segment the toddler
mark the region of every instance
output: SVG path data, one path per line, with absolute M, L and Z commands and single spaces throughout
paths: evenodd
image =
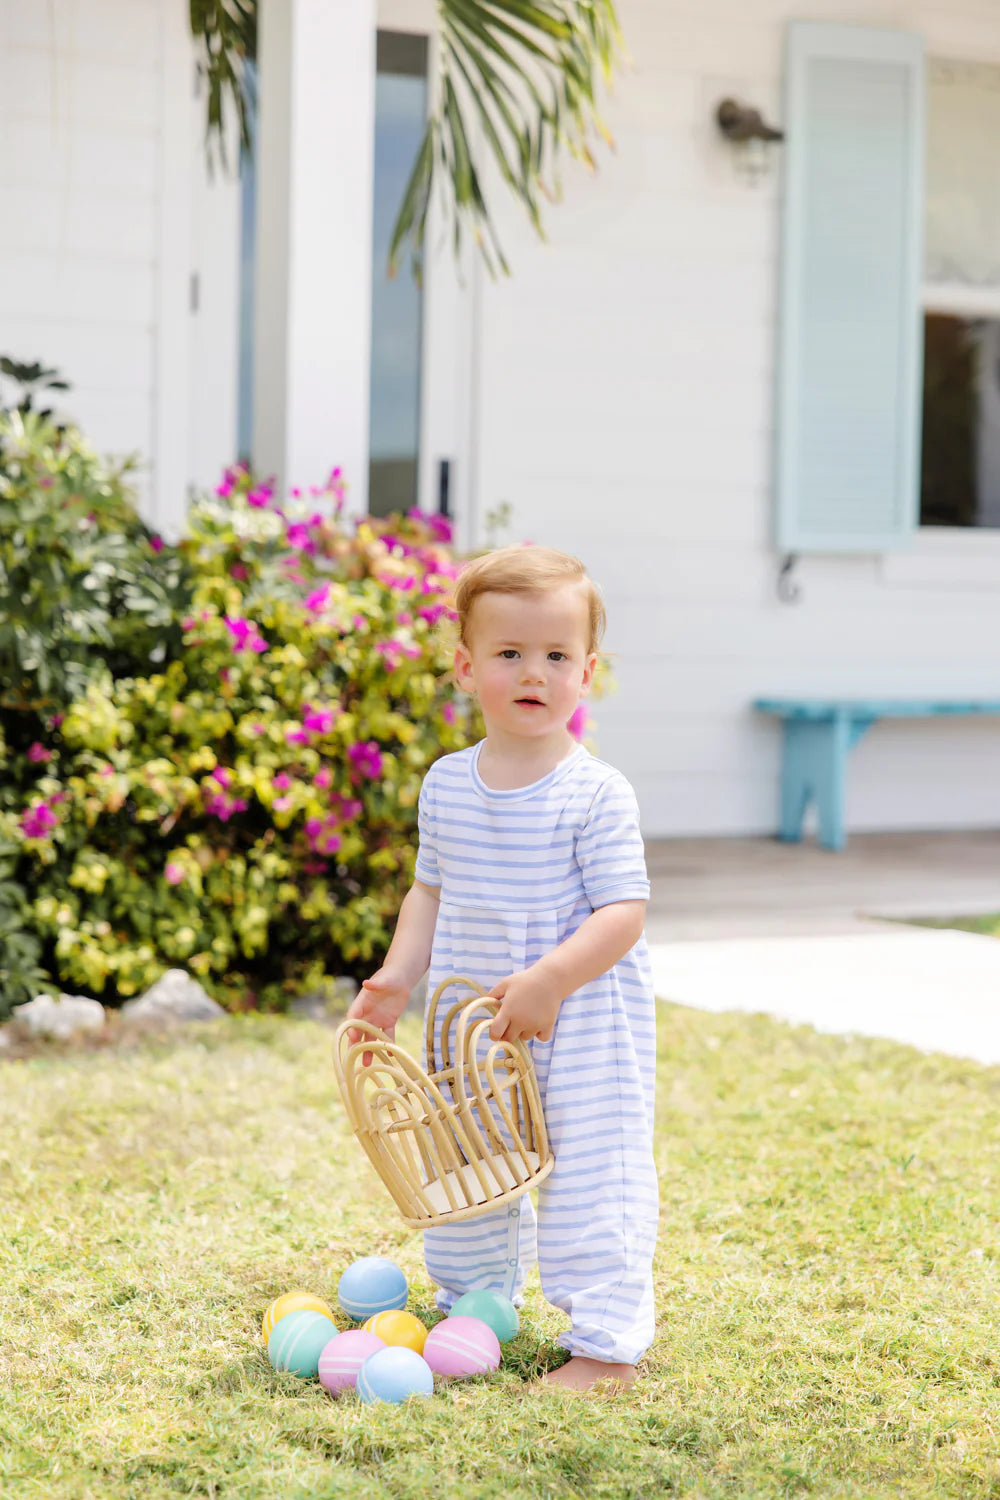
M 511 546 L 479 558 L 463 570 L 455 591 L 460 633 L 453 666 L 459 687 L 477 696 L 487 731 L 484 740 L 432 764 L 421 787 L 416 878 L 404 901 L 384 966 L 365 983 L 348 1016 L 369 1020 L 391 1035 L 414 986 L 429 968 L 429 991 L 449 975 L 469 974 L 502 1002 L 490 1036 L 525 1040 L 533 1055 L 555 1166 L 539 1189 L 537 1220 L 528 1195 L 482 1217 L 425 1232 L 425 1260 L 444 1312 L 467 1290 L 489 1287 L 519 1301 L 526 1276 L 537 1257 L 543 1292 L 571 1321 L 560 1341 L 572 1356 L 546 1382 L 581 1390 L 608 1376 L 628 1385 L 655 1332 L 651 1268 L 657 1225 L 657 1182 L 652 1153 L 655 1005 L 643 927 L 649 889 L 634 794 L 625 777 L 575 742 L 566 725 L 591 687 L 605 613 L 595 586 L 577 559 L 547 548 Z

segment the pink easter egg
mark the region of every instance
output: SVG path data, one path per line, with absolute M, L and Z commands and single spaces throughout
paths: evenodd
M 437 1324 L 428 1335 L 423 1352 L 423 1357 L 435 1374 L 451 1378 L 460 1378 L 484 1373 L 498 1368 L 501 1358 L 500 1344 L 492 1328 L 478 1318 L 464 1315 L 454 1315 Z
M 323 1386 L 333 1395 L 347 1389 L 354 1389 L 361 1366 L 370 1355 L 386 1347 L 385 1340 L 360 1328 L 338 1333 L 324 1347 L 319 1357 L 318 1375 Z

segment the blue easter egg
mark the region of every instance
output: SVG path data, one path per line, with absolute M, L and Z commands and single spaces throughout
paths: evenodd
M 389 1346 L 372 1354 L 365 1360 L 357 1377 L 356 1390 L 362 1401 L 367 1404 L 377 1402 L 400 1403 L 413 1396 L 427 1397 L 432 1395 L 434 1387 L 433 1374 L 427 1362 L 414 1351 L 403 1346 Z
M 308 1378 L 317 1376 L 320 1356 L 324 1348 L 336 1335 L 337 1329 L 330 1319 L 316 1311 L 301 1310 L 288 1313 L 276 1322 L 268 1338 L 267 1347 L 268 1356 L 275 1369 Z
M 355 1319 L 363 1321 L 380 1312 L 405 1308 L 408 1295 L 408 1285 L 405 1275 L 398 1265 L 385 1257 L 366 1257 L 354 1262 L 342 1275 L 338 1284 L 338 1299 L 343 1310 Z

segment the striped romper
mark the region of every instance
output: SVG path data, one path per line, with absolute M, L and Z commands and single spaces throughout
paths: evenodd
M 560 1343 L 573 1353 L 613 1362 L 637 1362 L 655 1333 L 651 1267 L 657 1227 L 657 1181 L 652 1152 L 656 1008 L 644 936 L 611 970 L 566 997 L 550 1042 L 530 1042 L 556 1166 L 538 1190 L 537 1220 L 529 1195 L 478 1219 L 425 1231 L 425 1260 L 444 1312 L 466 1290 L 490 1287 L 518 1300 L 527 1275 L 537 1257 L 543 1293 L 571 1319 Z M 417 879 L 441 890 L 429 975 L 429 992 L 447 976 L 467 974 L 488 989 L 510 974 L 529 967 L 578 929 L 594 909 L 618 901 L 648 898 L 649 890 L 635 796 L 623 775 L 579 746 L 542 780 L 514 790 L 491 790 L 480 779 L 478 761 L 482 743 L 436 761 L 420 789 Z

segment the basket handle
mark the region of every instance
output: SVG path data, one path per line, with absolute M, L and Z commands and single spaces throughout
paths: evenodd
M 436 1020 L 439 1002 L 445 990 L 451 986 L 457 984 L 466 986 L 479 996 L 494 1013 L 499 1009 L 500 1002 L 492 999 L 484 988 L 474 980 L 465 976 L 452 976 L 443 980 L 436 988 L 429 1002 L 427 1013 L 425 1043 L 425 1053 L 428 1071 L 432 1073 L 439 1071 L 441 1065 L 437 1059 L 434 1042 Z

